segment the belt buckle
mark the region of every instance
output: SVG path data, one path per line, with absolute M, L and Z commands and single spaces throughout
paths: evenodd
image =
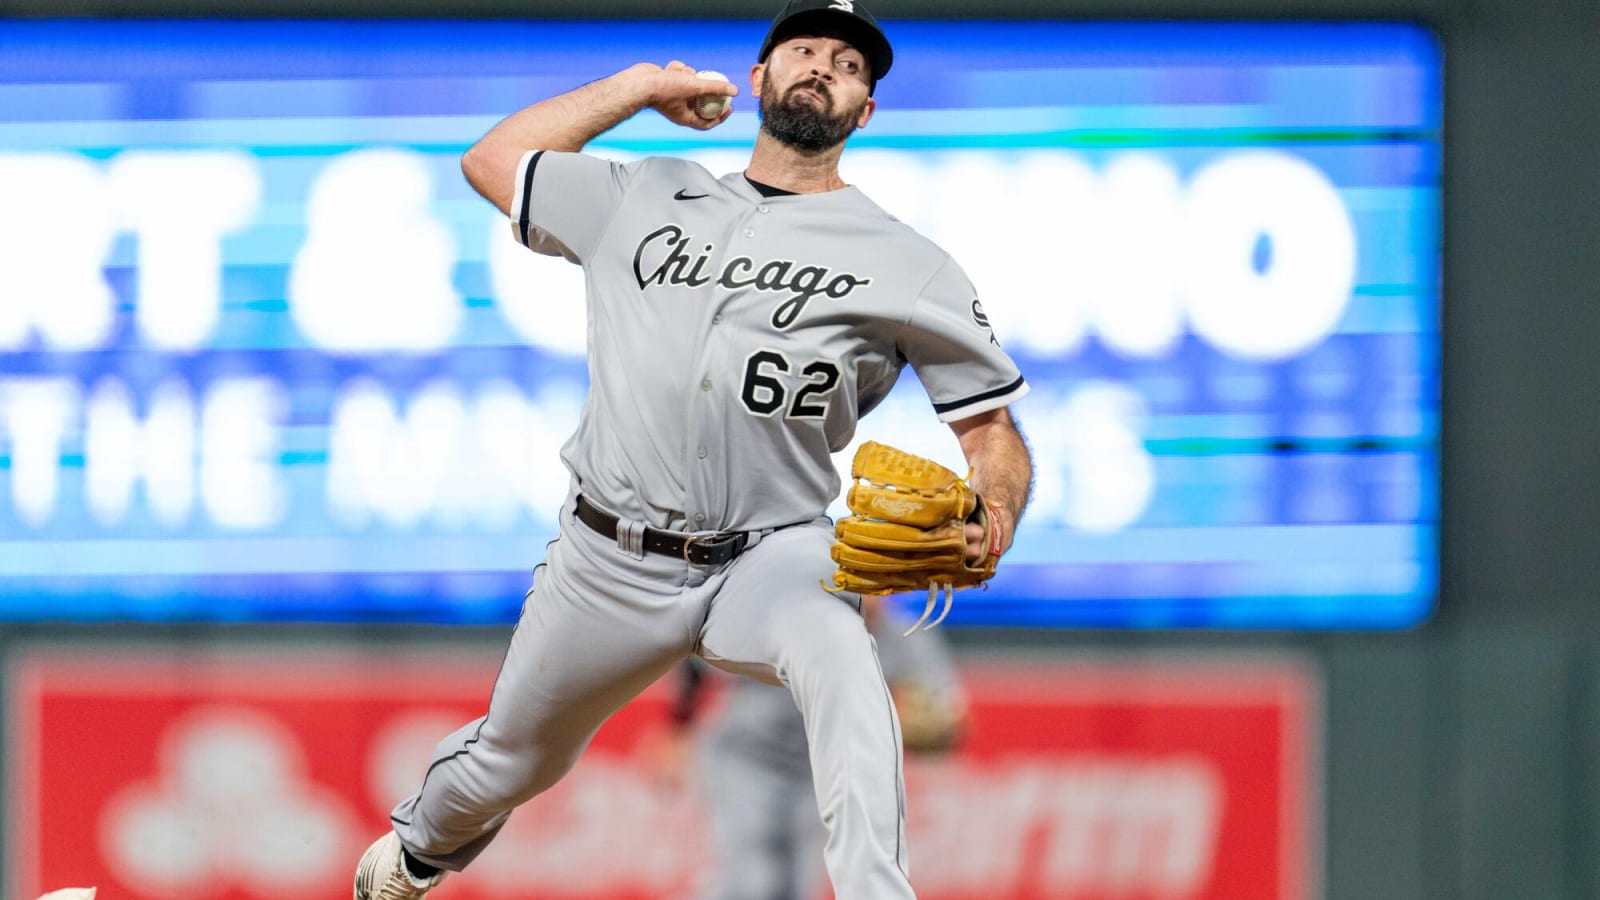
M 687 564 L 693 565 L 690 555 L 693 547 L 697 544 L 702 544 L 713 550 L 738 539 L 740 533 L 734 532 L 718 532 L 704 535 L 690 535 L 686 537 L 683 544 L 682 555 L 683 561 Z

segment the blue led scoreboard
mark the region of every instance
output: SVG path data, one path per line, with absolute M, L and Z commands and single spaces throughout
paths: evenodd
M 517 247 L 504 220 L 462 181 L 458 155 L 504 114 L 640 60 L 680 59 L 742 78 L 764 33 L 765 22 L 40 21 L 0 23 L 0 619 L 507 621 L 514 616 L 567 489 L 557 450 L 573 430 L 586 387 L 581 271 Z M 843 175 L 960 259 L 1033 391 L 1015 407 L 1039 465 L 1032 507 L 992 587 L 959 596 L 951 624 L 1125 627 L 1393 628 L 1423 621 L 1437 597 L 1441 57 L 1431 33 L 1405 24 L 889 22 L 896 70 L 878 89 L 879 112 L 846 152 Z M 670 152 L 723 172 L 742 169 L 759 123 L 746 95 L 727 124 L 709 133 L 684 131 L 647 112 L 599 138 L 590 151 L 620 159 Z M 911 373 L 857 432 L 965 465 Z

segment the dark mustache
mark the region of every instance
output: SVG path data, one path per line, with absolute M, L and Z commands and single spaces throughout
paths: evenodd
M 826 100 L 831 102 L 831 94 L 825 84 L 818 78 L 814 78 L 807 81 L 801 82 L 790 87 L 788 94 L 792 94 L 797 91 L 803 89 L 809 89 L 814 91 Z

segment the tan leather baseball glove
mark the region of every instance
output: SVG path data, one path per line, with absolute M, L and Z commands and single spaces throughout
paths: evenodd
M 939 592 L 945 593 L 944 611 L 926 627 L 933 628 L 948 614 L 955 590 L 980 584 L 993 576 L 1002 546 L 997 513 L 961 477 L 935 461 L 868 440 L 859 447 L 852 461 L 853 482 L 846 499 L 852 515 L 837 522 L 831 556 L 838 565 L 831 588 L 866 594 L 886 594 L 925 589 L 929 590 L 928 606 L 922 619 L 907 634 L 918 630 L 932 612 Z M 968 560 L 965 526 L 970 520 L 984 525 L 986 554 L 976 560 Z

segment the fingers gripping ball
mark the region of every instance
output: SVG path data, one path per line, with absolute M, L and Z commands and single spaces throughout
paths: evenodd
M 731 105 L 731 97 L 718 93 L 700 95 L 694 102 L 694 110 L 699 117 L 706 120 L 714 120 L 720 117 Z M 709 70 L 704 70 L 696 73 L 696 77 L 716 81 L 726 82 L 730 80 L 720 72 Z
M 943 613 L 927 627 L 934 627 L 949 613 L 954 590 L 981 584 L 993 576 L 1003 542 L 999 533 L 1000 519 L 973 489 L 952 471 L 931 460 L 871 441 L 860 446 L 851 464 L 854 482 L 846 498 L 852 515 L 837 522 L 831 556 L 837 564 L 832 589 L 868 594 L 885 594 L 924 589 L 929 591 L 927 610 L 912 631 L 918 630 L 931 614 L 939 592 L 946 594 Z M 980 523 L 985 530 L 984 553 L 976 560 L 967 559 L 966 525 L 970 520 Z

